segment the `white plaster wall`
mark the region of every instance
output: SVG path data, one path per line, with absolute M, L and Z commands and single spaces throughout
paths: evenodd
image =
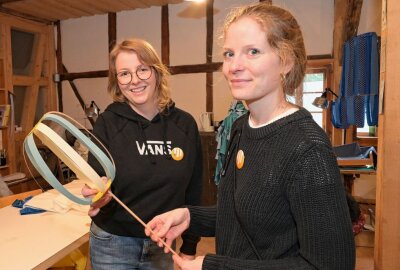
M 307 54 L 310 55 L 316 55 L 331 54 L 333 46 L 334 8 L 334 0 L 305 0 L 301 1 L 295 0 L 273 0 L 273 3 L 289 10 L 296 18 L 302 30 Z
M 107 15 L 95 15 L 97 16 L 85 17 L 75 19 L 65 20 L 61 22 L 62 49 L 62 54 L 63 62 L 69 72 L 79 72 L 103 70 L 108 69 L 108 19 Z M 103 109 L 112 101 L 106 93 L 107 82 L 107 78 L 96 78 L 94 79 L 81 79 L 73 81 L 77 87 L 80 94 L 86 103 L 90 103 L 91 100 L 95 100 L 99 107 Z M 71 116 L 87 127 L 91 128 L 90 122 L 86 119 L 83 111 L 68 82 L 63 81 L 63 109 L 65 113 Z
M 107 14 L 67 20 L 61 22 L 63 61 L 70 72 L 79 72 L 108 69 L 108 44 Z M 205 63 L 206 38 L 206 29 L 205 8 L 189 2 L 169 6 L 170 26 L 170 40 L 171 48 L 170 57 L 171 65 L 179 65 Z M 304 34 L 307 52 L 311 55 L 322 54 L 330 54 L 332 50 L 333 16 L 333 6 L 334 0 L 274 0 L 274 3 L 290 10 L 298 20 Z M 151 42 L 159 54 L 161 53 L 161 7 L 156 7 L 117 13 L 117 41 L 131 37 L 143 38 Z M 172 96 L 178 106 L 192 114 L 197 121 L 200 113 L 206 111 L 206 92 L 205 88 L 206 80 L 204 74 L 187 74 L 171 76 Z M 80 79 L 74 81 L 86 103 L 94 99 L 103 111 L 112 100 L 106 92 L 107 78 L 98 79 Z M 247 0 L 215 0 L 213 62 L 222 61 L 221 43 L 218 39 L 223 20 L 230 9 L 243 4 L 259 2 Z M 232 99 L 229 90 L 221 72 L 215 72 L 214 77 L 214 110 L 215 120 L 222 120 L 226 115 Z M 84 123 L 84 115 L 68 83 L 63 82 L 63 99 L 64 111 Z M 198 17 L 194 18 L 187 17 L 187 13 Z
M 380 36 L 381 30 L 381 15 L 382 1 L 380 0 L 364 0 L 363 3 L 360 19 L 360 22 L 358 30 L 358 34 L 360 34 L 368 32 L 376 32 L 378 36 Z

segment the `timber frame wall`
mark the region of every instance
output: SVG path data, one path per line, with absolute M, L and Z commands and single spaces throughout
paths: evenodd
M 170 66 L 170 49 L 169 26 L 169 12 L 168 5 L 162 6 L 161 15 L 161 42 L 162 46 L 161 50 L 161 58 L 164 64 L 169 67 L 171 75 L 198 73 L 206 73 L 206 111 L 213 111 L 213 72 L 219 71 L 222 66 L 221 62 L 212 62 L 213 34 L 213 24 L 214 26 L 213 17 L 214 0 L 207 0 L 206 13 L 206 56 L 205 63 L 189 65 Z M 85 103 L 80 94 L 73 80 L 85 78 L 93 78 L 108 77 L 108 70 L 91 71 L 75 73 L 69 73 L 65 66 L 62 63 L 62 56 L 60 23 L 57 22 L 57 54 L 58 71 L 60 74 L 60 80 L 57 84 L 58 88 L 59 105 L 59 110 L 63 112 L 62 95 L 62 81 L 69 80 L 70 85 L 82 108 L 84 110 Z M 108 13 L 108 37 L 109 50 L 110 52 L 116 41 L 116 13 Z M 272 5 L 272 0 L 260 0 L 260 2 L 266 2 Z M 92 119 L 90 119 L 92 124 L 93 124 Z
M 6 104 L 11 104 L 11 96 L 15 98 L 14 88 L 17 86 L 26 88 L 20 122 L 21 131 L 15 132 L 14 127 L 14 122 L 11 120 L 9 126 L 3 129 L 3 146 L 7 151 L 7 158 L 8 168 L 1 169 L 0 173 L 6 175 L 20 170 L 28 175 L 22 153 L 22 144 L 25 137 L 32 129 L 35 123 L 35 119 L 40 93 L 43 93 L 43 108 L 39 108 L 46 112 L 56 110 L 56 94 L 55 85 L 52 78 L 55 68 L 54 27 L 51 25 L 47 25 L 18 17 L 12 16 L 4 13 L 0 13 L 1 40 L 2 54 L 1 58 L 6 62 L 2 69 L 1 77 L 4 82 L 1 101 Z M 12 49 L 11 33 L 13 29 L 33 33 L 37 39 L 36 44 L 33 48 L 31 58 L 32 64 L 27 75 L 19 75 L 13 74 Z M 14 110 L 11 114 L 14 115 Z

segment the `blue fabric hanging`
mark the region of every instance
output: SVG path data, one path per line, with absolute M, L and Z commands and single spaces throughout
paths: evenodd
M 343 65 L 340 86 L 340 91 L 339 98 L 332 103 L 331 112 L 333 125 L 337 128 L 347 128 L 351 125 L 355 125 L 358 127 L 363 127 L 365 123 L 365 116 L 369 126 L 377 125 L 378 121 L 379 93 L 379 40 L 375 32 L 371 32 L 354 37 L 345 43 L 343 49 Z

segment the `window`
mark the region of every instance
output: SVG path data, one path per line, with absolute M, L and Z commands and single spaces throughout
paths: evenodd
M 289 101 L 307 109 L 312 115 L 314 119 L 329 135 L 332 128 L 330 122 L 330 113 L 329 109 L 325 110 L 320 108 L 315 107 L 312 103 L 316 97 L 320 97 L 326 87 L 331 87 L 332 73 L 332 69 L 333 59 L 320 59 L 318 60 L 310 60 L 309 59 L 305 77 L 303 82 L 298 89 L 296 89 L 294 97 L 288 97 Z M 330 98 L 332 97 L 328 95 Z
M 312 115 L 315 121 L 322 127 L 324 127 L 323 122 L 323 109 L 315 107 L 312 103 L 314 99 L 321 96 L 324 90 L 324 73 L 310 73 L 305 76 L 302 86 L 303 90 L 303 107 L 309 111 Z

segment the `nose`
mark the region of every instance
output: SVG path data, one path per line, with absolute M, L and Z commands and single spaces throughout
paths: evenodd
M 233 56 L 229 61 L 229 71 L 232 73 L 236 73 L 243 70 L 244 68 L 244 62 L 241 56 L 239 55 L 235 56 Z
M 136 73 L 131 73 L 131 84 L 134 84 L 135 85 L 139 83 L 140 82 L 142 81 L 138 78 L 138 77 Z

